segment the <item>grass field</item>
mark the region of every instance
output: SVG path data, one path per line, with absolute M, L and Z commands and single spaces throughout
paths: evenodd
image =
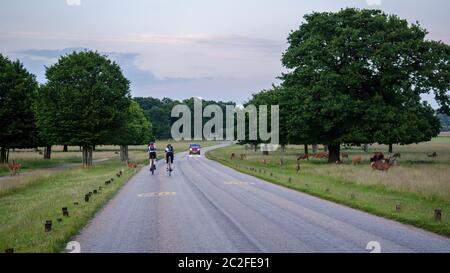
M 120 161 L 116 152 L 118 147 L 107 146 L 98 147 L 94 153 L 94 159 L 109 158 L 109 160 L 96 164 L 91 168 L 77 167 L 61 171 L 53 172 L 43 169 L 35 169 L 32 176 L 17 176 L 0 183 L 8 183 L 12 185 L 6 189 L 0 191 L 0 253 L 9 248 L 13 248 L 15 252 L 58 252 L 62 250 L 69 239 L 79 231 L 103 204 L 109 200 L 117 191 L 139 168 L 148 163 L 147 159 L 146 146 L 132 146 L 129 151 L 130 161 L 140 163 L 138 169 L 128 169 L 126 165 Z M 36 156 L 33 151 L 21 151 L 13 155 L 24 163 Z M 67 157 L 72 158 L 78 151 L 65 153 L 54 151 L 54 159 Z M 188 146 L 187 142 L 174 142 L 173 144 L 176 152 L 186 150 Z M 98 190 L 101 185 L 103 189 L 93 196 L 89 203 L 84 201 L 85 194 L 95 189 Z M 49 232 L 44 232 L 44 224 L 46 220 L 53 220 L 53 230 Z M 69 211 L 69 217 L 62 217 L 62 207 L 67 207 Z M 158 141 L 157 146 L 161 151 L 167 141 Z M 119 179 L 115 174 L 123 169 L 124 174 Z M 114 178 L 113 182 L 105 187 L 105 181 Z M 214 142 L 199 142 L 203 146 L 208 146 Z M 78 205 L 73 204 L 78 201 Z M 59 217 L 62 221 L 58 222 Z
M 296 157 L 303 152 L 303 146 L 288 146 L 284 153 L 278 151 L 266 156 L 257 151 L 246 150 L 244 146 L 236 145 L 208 152 L 207 157 L 245 173 L 253 175 L 268 181 L 366 211 L 375 214 L 427 229 L 450 237 L 450 137 L 438 137 L 429 142 L 414 145 L 400 146 L 394 146 L 394 152 L 400 152 L 401 156 L 398 166 L 394 166 L 386 172 L 372 170 L 369 164 L 369 159 L 373 151 L 382 151 L 387 153 L 387 146 L 381 145 L 372 145 L 368 153 L 363 152 L 360 148 L 342 149 L 342 152 L 348 152 L 350 157 L 343 165 L 327 164 L 325 159 L 311 159 L 300 163 L 300 173 L 296 172 Z M 362 155 L 364 160 L 360 166 L 351 166 L 351 159 L 352 155 Z M 434 220 L 434 211 L 437 207 L 442 210 L 442 221 Z M 438 157 L 430 158 L 426 153 L 438 152 Z M 246 154 L 247 159 L 239 160 L 239 154 Z M 230 153 L 236 153 L 236 159 L 230 160 Z M 400 211 L 396 211 L 396 205 L 400 205 Z M 282 157 L 284 165 L 279 165 Z M 262 163 L 265 158 L 266 164 Z

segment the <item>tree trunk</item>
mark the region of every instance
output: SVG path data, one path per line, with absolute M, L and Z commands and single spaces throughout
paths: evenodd
M 313 154 L 316 154 L 318 150 L 318 145 L 317 144 L 313 144 L 312 146 Z
M 51 157 L 51 144 L 50 146 L 46 146 L 44 149 L 44 159 L 50 159 Z
M 79 146 L 79 151 L 82 152 L 82 146 Z
M 389 144 L 389 153 L 393 153 L 393 144 Z
M 8 163 L 9 159 L 9 149 L 4 147 L 1 147 L 0 152 L 0 163 L 3 164 Z
M 328 145 L 329 152 L 328 163 L 335 163 L 340 160 L 340 145 L 338 144 L 331 144 L 333 145 Z
M 304 144 L 304 153 L 306 154 L 310 153 L 308 151 L 308 144 Z
M 82 157 L 83 167 L 91 167 L 92 165 L 92 160 L 93 162 L 92 155 L 92 146 L 83 146 L 82 149 Z
M 128 145 L 120 145 L 120 157 L 121 161 L 125 161 L 129 160 L 128 151 Z
M 68 145 L 64 145 L 63 148 L 63 152 L 68 152 Z

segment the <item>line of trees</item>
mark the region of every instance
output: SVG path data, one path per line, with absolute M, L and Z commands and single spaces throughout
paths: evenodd
M 193 114 L 194 108 L 194 98 L 192 97 L 188 99 L 180 100 L 175 100 L 168 98 L 161 99 L 149 97 L 136 97 L 132 99 L 143 109 L 147 118 L 151 120 L 153 125 L 153 134 L 156 139 L 167 139 L 171 137 L 171 126 L 178 118 L 172 118 L 171 115 L 172 108 L 176 105 L 183 104 L 188 106 Z M 218 105 L 222 110 L 225 113 L 226 105 L 237 105 L 232 101 L 227 102 L 210 100 L 202 100 L 202 109 L 209 105 Z M 204 117 L 202 121 L 203 125 L 211 118 Z M 225 126 L 225 114 L 223 119 L 223 123 Z M 192 114 L 191 118 L 194 118 Z M 218 130 L 223 128 L 217 128 Z
M 439 134 L 441 125 L 436 113 L 429 104 L 421 101 L 421 94 L 433 92 L 439 106 L 438 113 L 450 114 L 450 97 L 448 92 L 450 85 L 450 46 L 441 42 L 426 40 L 427 31 L 418 24 L 410 24 L 394 15 L 388 15 L 378 10 L 362 10 L 350 8 L 335 12 L 317 12 L 304 16 L 305 22 L 296 30 L 291 32 L 288 38 L 289 47 L 282 56 L 282 64 L 289 70 L 279 78 L 283 81 L 280 85 L 253 95 L 248 104 L 280 104 L 280 144 L 326 144 L 329 151 L 329 163 L 340 160 L 340 144 L 353 144 L 357 145 L 375 143 L 388 144 L 392 152 L 392 144 L 408 144 L 426 141 Z
M 1 154 L 0 163 L 8 162 L 9 148 L 19 148 L 46 147 L 44 157 L 50 158 L 52 145 L 72 145 L 82 147 L 83 166 L 92 166 L 92 152 L 95 145 L 113 144 L 121 146 L 121 160 L 128 160 L 128 144 L 143 144 L 153 138 L 151 124 L 138 104 L 130 98 L 129 82 L 123 75 L 119 65 L 95 51 L 81 51 L 61 56 L 57 63 L 46 68 L 47 83 L 39 86 L 35 79 L 35 76 L 28 72 L 19 61 L 11 61 L 0 53 L 0 102 L 1 106 L 0 115 L 1 128 L 0 135 Z

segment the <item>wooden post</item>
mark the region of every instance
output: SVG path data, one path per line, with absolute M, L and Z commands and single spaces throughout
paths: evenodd
M 434 210 L 434 216 L 435 220 L 441 221 L 442 214 L 442 210 L 438 208 Z
M 50 232 L 52 229 L 52 220 L 46 220 L 45 227 L 45 232 Z
M 64 217 L 65 216 L 68 217 L 69 215 L 68 208 L 67 207 L 63 207 L 62 209 L 62 213 Z

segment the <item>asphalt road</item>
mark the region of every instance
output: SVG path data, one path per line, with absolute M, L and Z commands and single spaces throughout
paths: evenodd
M 370 252 L 366 248 L 369 241 L 376 241 L 380 244 L 381 252 L 450 252 L 450 240 L 446 238 L 412 227 L 372 215 L 269 183 L 245 174 L 240 173 L 204 157 L 190 156 L 185 153 L 175 155 L 174 173 L 169 177 L 162 162 L 158 162 L 155 175 L 150 175 L 148 166 L 144 168 L 127 183 L 119 192 L 74 239 L 80 243 L 82 252 Z

